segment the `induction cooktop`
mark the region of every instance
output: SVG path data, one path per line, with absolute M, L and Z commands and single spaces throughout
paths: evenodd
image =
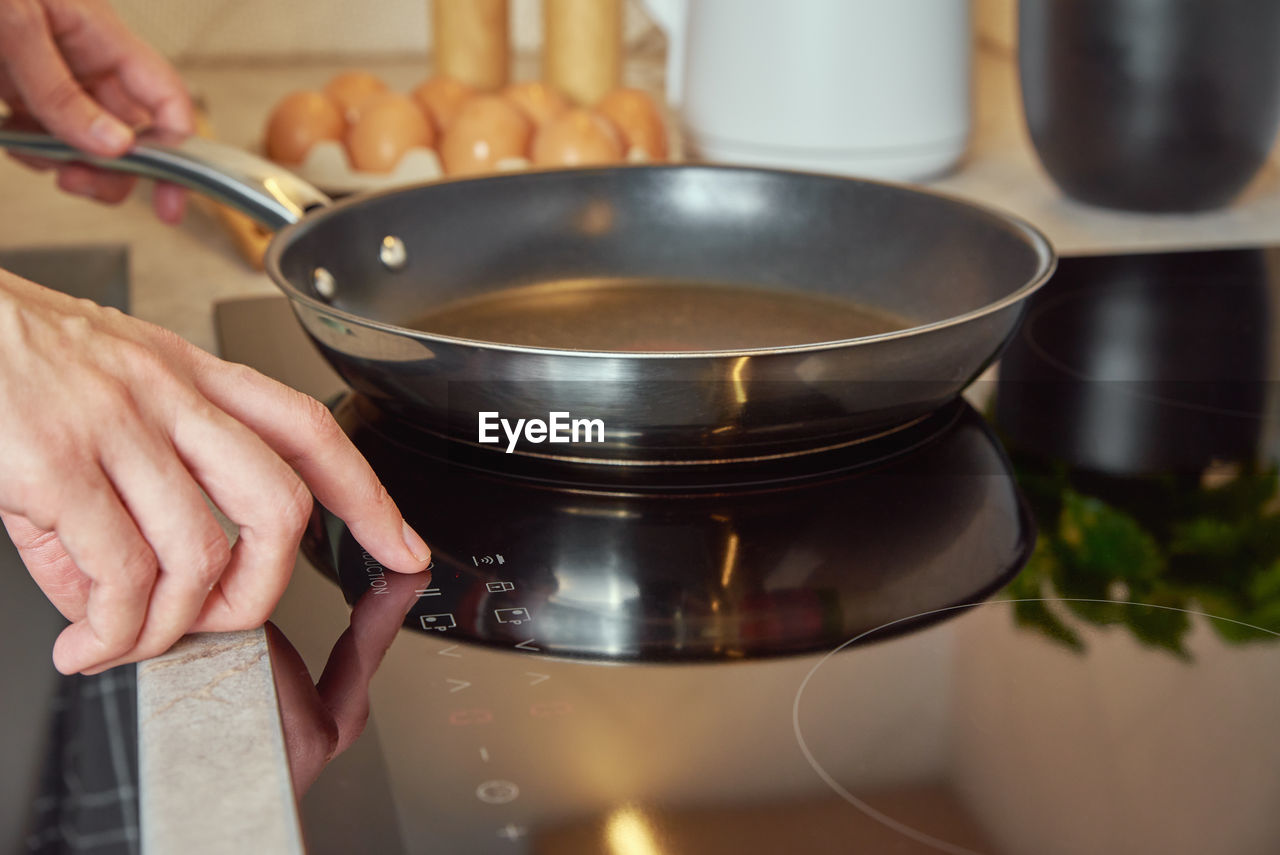
M 412 430 L 340 391 L 315 360 L 280 299 L 224 305 L 218 314 L 224 352 L 326 399 L 435 553 L 432 582 L 408 593 L 408 615 L 372 679 L 369 730 L 320 775 L 301 803 L 311 851 L 487 852 L 1268 853 L 1280 850 L 1280 646 L 1280 513 L 1274 383 L 1280 252 L 1247 250 L 1063 259 L 1056 278 L 1032 300 L 1022 332 L 1006 353 L 985 417 L 963 402 L 935 415 L 908 443 L 791 478 L 623 489 L 492 468 L 422 443 Z M 366 607 L 396 583 L 352 541 L 338 521 L 318 513 L 307 537 L 307 556 L 273 619 L 317 673 L 338 636 L 370 638 Z M 362 692 L 381 649 L 348 688 Z M 396 625 L 404 610 L 383 609 Z
M 899 619 L 984 598 L 1009 580 L 1029 556 L 1035 532 L 1007 461 L 993 434 L 973 408 L 960 401 L 872 449 L 865 446 L 804 461 L 802 476 L 761 478 L 761 465 L 713 466 L 714 482 L 689 484 L 692 475 L 683 468 L 659 481 L 618 485 L 607 470 L 591 483 L 589 473 L 545 465 L 511 474 L 509 457 L 495 453 L 476 455 L 399 423 L 359 397 L 346 397 L 334 407 L 340 423 L 374 467 L 411 524 L 425 532 L 433 547 L 432 585 L 406 619 L 408 627 L 455 640 L 529 652 L 624 661 L 692 661 L 770 656 L 822 650 L 891 621 L 899 632 L 916 626 Z M 385 582 L 386 570 L 360 548 L 341 521 L 321 511 L 303 543 L 306 557 L 337 580 L 350 603 Z

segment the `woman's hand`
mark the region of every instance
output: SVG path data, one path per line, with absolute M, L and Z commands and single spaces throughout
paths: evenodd
M 373 472 L 320 403 L 244 367 L 220 361 L 163 329 L 87 301 L 74 299 L 0 271 L 0 515 L 35 581 L 71 623 L 54 644 L 54 663 L 61 672 L 93 672 L 160 654 L 187 632 L 241 629 L 263 624 L 285 588 L 313 495 L 348 524 L 356 538 L 384 567 L 406 573 L 420 572 L 429 562 L 429 550 L 406 523 Z M 203 494 L 240 527 L 239 539 L 230 547 Z
M 112 158 L 125 153 L 134 141 L 133 128 L 145 125 L 181 135 L 193 132 L 193 105 L 174 68 L 158 53 L 126 28 L 104 0 L 0 0 L 0 96 L 14 111 L 34 117 L 54 135 L 83 151 Z M 136 179 L 75 164 L 60 164 L 29 158 L 19 158 L 35 168 L 58 168 L 61 189 L 113 204 L 125 199 Z M 177 186 L 159 184 L 153 198 L 155 210 L 164 221 L 175 222 L 182 217 L 184 193 Z

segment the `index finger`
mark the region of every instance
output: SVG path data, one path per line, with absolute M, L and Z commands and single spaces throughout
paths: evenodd
M 314 399 L 246 367 L 223 362 L 203 353 L 194 373 L 196 386 L 211 402 L 256 433 L 298 473 L 320 503 L 346 522 L 356 540 L 387 568 L 404 573 L 419 573 L 430 562 L 430 549 L 404 519 L 368 463 L 342 431 L 327 409 Z

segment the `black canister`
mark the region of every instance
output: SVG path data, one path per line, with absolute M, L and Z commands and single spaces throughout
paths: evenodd
M 1280 122 L 1280 0 L 1019 0 L 1019 62 L 1023 101 L 1031 139 L 1047 172 L 1067 194 L 1083 201 L 1110 207 L 1149 211 L 1188 211 L 1224 205 L 1243 189 L 1267 157 Z

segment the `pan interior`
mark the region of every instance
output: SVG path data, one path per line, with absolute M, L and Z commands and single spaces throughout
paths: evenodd
M 597 351 L 664 352 L 748 349 L 800 345 L 880 334 L 911 327 L 911 320 L 855 302 L 826 295 L 764 289 L 734 284 L 666 278 L 622 277 L 582 277 L 539 283 L 451 301 L 411 321 L 407 326 L 429 333 L 514 345 Z
M 345 314 L 344 324 L 376 323 L 478 341 L 572 350 L 705 352 L 808 345 L 942 323 L 1001 301 L 1041 275 L 1048 265 L 1047 249 L 1037 246 L 1017 224 L 963 203 L 897 186 L 805 174 L 705 166 L 641 166 L 606 169 L 534 172 L 424 185 L 348 201 L 309 217 L 280 234 L 267 265 L 286 290 L 314 302 L 317 269 L 336 287 L 318 303 Z M 388 264 L 381 259 L 386 242 L 402 246 L 404 263 Z

